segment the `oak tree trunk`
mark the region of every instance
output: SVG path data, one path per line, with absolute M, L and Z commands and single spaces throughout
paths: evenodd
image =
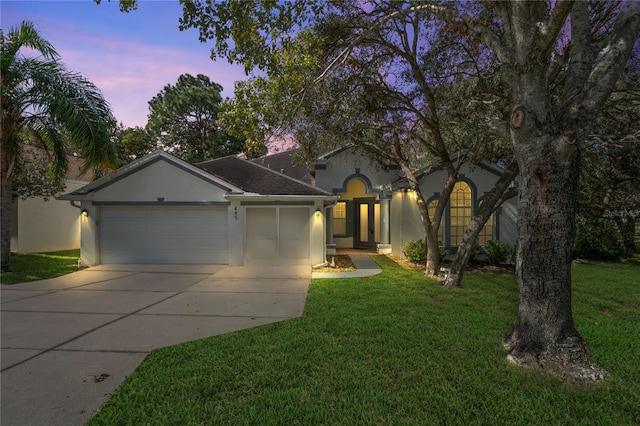
M 538 134 L 530 144 L 515 144 L 514 148 L 518 157 L 520 169 L 520 195 L 518 205 L 518 250 L 516 260 L 516 271 L 520 300 L 517 317 L 503 341 L 503 345 L 511 351 L 507 359 L 517 364 L 544 370 L 575 381 L 595 381 L 607 376 L 606 371 L 591 364 L 587 358 L 585 343 L 575 327 L 572 314 L 571 285 L 572 246 L 575 233 L 575 217 L 579 161 L 578 152 L 565 137 L 551 137 L 538 129 Z
M 439 251 L 439 245 L 437 227 L 434 231 L 433 224 L 431 224 L 426 234 L 427 250 L 427 255 L 425 271 L 425 275 L 430 276 L 437 276 L 439 269 L 440 258 Z
M 424 275 L 433 277 L 437 276 L 439 269 L 439 249 L 438 232 L 445 207 L 456 181 L 456 177 L 450 175 L 439 198 L 433 217 L 429 216 L 428 206 L 421 191 L 419 183 L 414 172 L 409 166 L 407 162 L 399 162 L 399 165 L 409 183 L 410 188 L 414 191 L 427 246 L 427 257 Z
M 514 1 L 492 3 L 492 7 L 499 19 L 487 26 L 469 17 L 465 19 L 469 32 L 487 45 L 499 60 L 503 76 L 510 90 L 510 138 L 519 167 L 518 244 L 516 271 L 520 300 L 517 317 L 502 342 L 510 350 L 509 360 L 517 364 L 544 370 L 578 381 L 592 381 L 607 377 L 607 372 L 589 363 L 584 342 L 573 324 L 571 297 L 571 272 L 580 148 L 595 118 L 609 97 L 625 66 L 640 33 L 640 6 L 635 2 L 624 2 L 602 41 L 596 41 L 596 35 L 603 27 L 594 28 L 589 2 L 557 1 L 551 7 L 547 2 Z M 562 90 L 554 91 L 550 81 L 554 49 L 562 37 L 570 39 L 563 66 Z M 563 33 L 569 18 L 570 33 Z

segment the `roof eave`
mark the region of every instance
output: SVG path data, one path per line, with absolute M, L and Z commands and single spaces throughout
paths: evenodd
M 266 195 L 251 193 L 227 193 L 223 198 L 231 200 L 254 201 L 334 201 L 339 199 L 339 196 L 319 195 Z

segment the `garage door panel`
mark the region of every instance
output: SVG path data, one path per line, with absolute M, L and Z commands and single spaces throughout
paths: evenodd
M 273 240 L 250 240 L 247 245 L 247 258 L 251 260 L 260 259 L 275 259 L 278 257 L 277 250 L 277 241 Z
M 302 265 L 310 263 L 310 216 L 308 207 L 257 207 L 246 209 L 245 248 L 245 263 L 249 265 Z
M 119 207 L 103 207 L 101 214 L 101 235 L 100 242 L 102 263 L 158 263 L 181 264 L 228 264 L 227 237 L 227 207 L 205 207 L 177 206 Z
M 246 239 L 245 256 L 249 264 L 256 260 L 268 260 L 277 258 L 277 238 L 276 215 L 275 209 L 255 208 L 248 208 L 246 211 Z
M 309 208 L 282 208 L 280 211 L 279 223 L 280 221 L 280 256 L 285 259 L 310 259 L 310 250 L 309 235 L 310 231 L 309 218 Z
M 309 259 L 309 246 L 308 241 L 286 240 L 281 240 L 280 249 L 280 256 L 285 259 Z
M 306 237 L 309 232 L 309 210 L 306 208 L 284 208 L 280 210 L 280 237 L 284 239 L 300 239 Z

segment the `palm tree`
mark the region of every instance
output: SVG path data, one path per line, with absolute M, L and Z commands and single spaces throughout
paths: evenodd
M 53 46 L 43 38 L 32 23 L 23 21 L 19 26 L 11 28 L 5 35 L 0 28 L 0 65 L 1 129 L 0 133 L 1 237 L 1 272 L 7 272 L 10 268 L 12 185 L 12 173 L 20 162 L 26 137 L 36 142 L 51 153 L 50 173 L 61 179 L 65 176 L 67 166 L 66 155 L 70 150 L 86 160 L 86 168 L 105 169 L 115 164 L 113 149 L 109 139 L 109 125 L 114 120 L 109 106 L 95 86 L 83 76 L 66 70 Z M 26 48 L 37 54 L 27 57 L 21 53 Z

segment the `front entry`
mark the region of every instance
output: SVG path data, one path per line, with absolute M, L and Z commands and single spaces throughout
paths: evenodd
M 372 198 L 370 199 L 354 199 L 355 230 L 354 235 L 354 248 L 371 249 L 375 249 L 377 244 L 380 240 L 380 203 Z

